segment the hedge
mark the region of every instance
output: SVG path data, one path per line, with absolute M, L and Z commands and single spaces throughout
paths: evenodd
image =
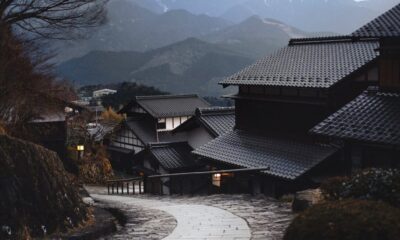
M 326 202 L 312 207 L 302 213 L 295 218 L 286 231 L 284 240 L 376 240 L 400 240 L 400 210 L 382 202 L 362 200 L 344 200 L 338 201 Z

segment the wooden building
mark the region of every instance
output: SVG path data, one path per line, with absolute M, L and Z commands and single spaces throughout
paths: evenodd
M 370 86 L 377 86 L 381 76 L 379 69 L 381 64 L 378 49 L 380 45 L 380 38 L 351 35 L 347 36 L 297 39 L 292 39 L 287 46 L 276 53 L 266 57 L 221 82 L 222 86 L 238 86 L 238 94 L 226 96 L 235 100 L 236 123 L 235 130 L 219 137 L 199 148 L 195 149 L 193 153 L 216 169 L 270 167 L 269 171 L 256 175 L 237 178 L 231 176 L 231 182 L 238 186 L 237 189 L 276 195 L 318 185 L 323 178 L 345 172 L 347 165 L 341 156 L 345 153 L 341 147 L 334 144 L 316 143 L 309 133 L 310 129 L 363 92 Z
M 134 156 L 134 160 L 137 164 L 133 168 L 134 172 L 138 175 L 142 176 L 151 175 L 170 174 L 184 172 L 190 172 L 202 170 L 202 165 L 197 162 L 191 152 L 193 149 L 185 142 L 174 142 L 170 143 L 152 143 L 147 145 L 145 150 L 142 151 Z M 167 177 L 159 179 L 151 180 L 150 179 L 146 181 L 146 192 L 157 194 L 170 194 L 185 193 L 192 194 L 201 190 L 201 188 L 205 187 L 206 183 L 203 178 L 195 176 L 191 176 L 184 179 L 178 178 L 171 178 Z
M 395 7 L 384 14 L 353 33 L 353 36 L 375 38 L 379 39 L 380 44 L 379 49 L 380 55 L 378 64 L 379 68 L 379 87 L 370 88 L 341 109 L 330 116 L 312 129 L 311 133 L 315 135 L 319 141 L 329 142 L 331 141 L 343 147 L 345 150 L 344 160 L 348 163 L 352 170 L 371 167 L 396 168 L 400 168 L 400 4 Z
M 195 109 L 199 107 L 208 107 L 209 105 L 205 100 L 196 95 L 164 95 L 162 96 L 153 96 L 137 97 L 121 109 L 119 113 L 127 115 L 127 119 L 122 124 L 119 130 L 114 135 L 109 144 L 108 149 L 111 154 L 112 163 L 115 168 L 129 171 L 135 165 L 132 161 L 134 155 L 144 150 L 149 143 L 176 142 L 186 141 L 186 136 L 183 134 L 172 134 L 171 131 L 186 121 L 195 114 Z
M 234 107 L 212 107 L 208 108 L 197 108 L 194 116 L 174 130 L 173 131 L 174 134 L 185 134 L 188 144 L 194 149 L 200 147 L 214 139 L 224 134 L 233 130 L 235 125 L 235 111 Z

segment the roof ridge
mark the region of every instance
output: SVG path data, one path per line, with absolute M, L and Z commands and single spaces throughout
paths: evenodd
M 138 100 L 143 100 L 160 99 L 179 98 L 193 97 L 197 97 L 200 98 L 198 94 L 170 94 L 168 95 L 156 95 L 140 96 L 136 96 L 135 99 Z
M 381 89 L 377 86 L 370 86 L 364 91 L 363 91 L 362 95 L 373 96 L 393 97 L 400 97 L 400 92 L 398 91 L 392 91 L 384 89 L 383 90 Z
M 370 36 L 369 37 L 383 38 L 386 37 L 399 37 L 399 30 L 398 26 L 400 19 L 400 3 L 398 3 L 388 10 L 372 20 L 368 22 L 350 34 L 353 36 L 364 37 Z
M 200 115 L 204 115 L 212 113 L 227 113 L 231 112 L 235 110 L 235 107 L 233 106 L 229 106 L 231 107 L 211 107 L 197 108 L 196 110 L 196 114 L 198 113 Z
M 179 142 L 151 142 L 147 144 L 150 149 L 154 148 L 158 148 L 170 146 L 182 144 L 187 144 L 187 142 L 185 141 L 181 141 Z
M 348 42 L 354 42 L 371 41 L 375 41 L 379 40 L 376 38 L 364 37 L 360 37 L 348 35 L 340 35 L 336 36 L 317 37 L 301 38 L 291 38 L 288 45 L 290 46 L 294 45 L 311 44 L 335 43 Z

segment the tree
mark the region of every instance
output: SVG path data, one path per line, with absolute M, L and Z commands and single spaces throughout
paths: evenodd
M 69 39 L 82 36 L 83 30 L 101 24 L 105 18 L 105 5 L 108 0 L 0 0 L 0 120 L 13 127 L 22 125 L 39 116 L 61 108 L 60 103 L 71 100 L 74 95 L 74 90 L 67 82 L 59 81 L 52 73 L 52 66 L 47 64 L 49 57 L 37 47 L 37 41 L 32 40 L 48 38 L 57 39 Z
M 107 108 L 111 107 L 116 110 L 120 109 L 123 105 L 127 104 L 132 98 L 136 96 L 159 95 L 164 95 L 169 93 L 161 91 L 156 88 L 129 82 L 124 82 L 120 84 L 118 88 L 117 93 L 108 95 L 102 97 L 102 105 Z
M 60 81 L 56 81 L 54 76 L 51 74 L 51 70 L 49 65 L 45 63 L 46 59 L 37 54 L 31 43 L 21 41 L 12 36 L 11 33 L 6 34 L 3 32 L 3 37 L 0 42 L 0 119 L 9 126 L 20 126 L 41 115 L 47 114 L 55 110 L 59 111 L 62 107 L 62 102 L 71 100 L 74 96 L 74 89 L 66 82 Z
M 75 38 L 73 37 L 81 36 L 82 30 L 97 26 L 105 21 L 105 5 L 108 0 L 0 0 L 0 27 L 4 28 L 8 26 L 13 28 L 17 33 L 28 33 L 35 37 L 58 39 Z

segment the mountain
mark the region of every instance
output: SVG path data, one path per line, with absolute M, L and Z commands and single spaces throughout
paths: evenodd
M 240 23 L 210 34 L 202 38 L 203 40 L 220 45 L 238 52 L 245 56 L 257 59 L 273 52 L 287 44 L 290 38 L 297 38 L 309 36 L 310 34 L 297 29 L 278 21 L 271 19 L 262 19 L 257 16 L 253 16 Z
M 108 13 L 108 20 L 106 24 L 91 32 L 86 39 L 82 40 L 57 43 L 55 48 L 61 52 L 56 60 L 58 62 L 67 60 L 74 57 L 79 57 L 91 51 L 99 50 L 104 51 L 145 51 L 165 46 L 192 37 L 199 37 L 217 31 L 230 25 L 229 21 L 218 18 L 205 15 L 196 15 L 184 10 L 174 10 L 161 14 L 155 13 L 147 9 L 134 4 L 127 0 L 114 0 L 109 2 L 107 7 Z
M 161 13 L 175 9 L 184 9 L 195 14 L 206 14 L 210 16 L 219 17 L 238 23 L 254 15 L 258 15 L 263 18 L 269 18 L 276 19 L 296 27 L 310 32 L 323 31 L 337 32 L 342 34 L 346 34 L 376 17 L 399 2 L 398 0 L 129 0 L 140 6 L 150 9 L 155 12 Z
M 132 2 L 140 6 L 151 10 L 158 13 L 162 13 L 170 10 L 179 9 L 184 9 L 192 13 L 197 14 L 206 14 L 210 16 L 218 16 L 222 14 L 226 9 L 241 3 L 244 3 L 248 0 L 129 0 Z
M 248 0 L 246 3 L 235 6 L 225 12 L 221 17 L 236 22 L 241 21 L 243 17 L 256 14 L 262 17 L 266 17 L 282 21 L 288 24 L 310 32 L 321 31 L 330 31 L 345 34 L 350 33 L 362 25 L 379 15 L 379 12 L 373 10 L 365 7 L 359 3 L 352 0 L 267 0 L 263 1 L 259 0 Z
M 82 57 L 69 60 L 59 65 L 57 71 L 59 75 L 74 82 L 79 85 L 83 85 L 129 81 L 148 86 L 152 86 L 163 91 L 174 93 L 182 93 L 195 92 L 202 95 L 213 96 L 219 95 L 223 92 L 222 88 L 217 84 L 222 78 L 230 75 L 250 64 L 254 61 L 252 58 L 245 57 L 238 53 L 214 44 L 209 43 L 193 38 L 189 39 L 157 49 L 149 51 L 143 53 L 130 51 L 115 52 L 103 51 L 94 51 L 89 53 Z

